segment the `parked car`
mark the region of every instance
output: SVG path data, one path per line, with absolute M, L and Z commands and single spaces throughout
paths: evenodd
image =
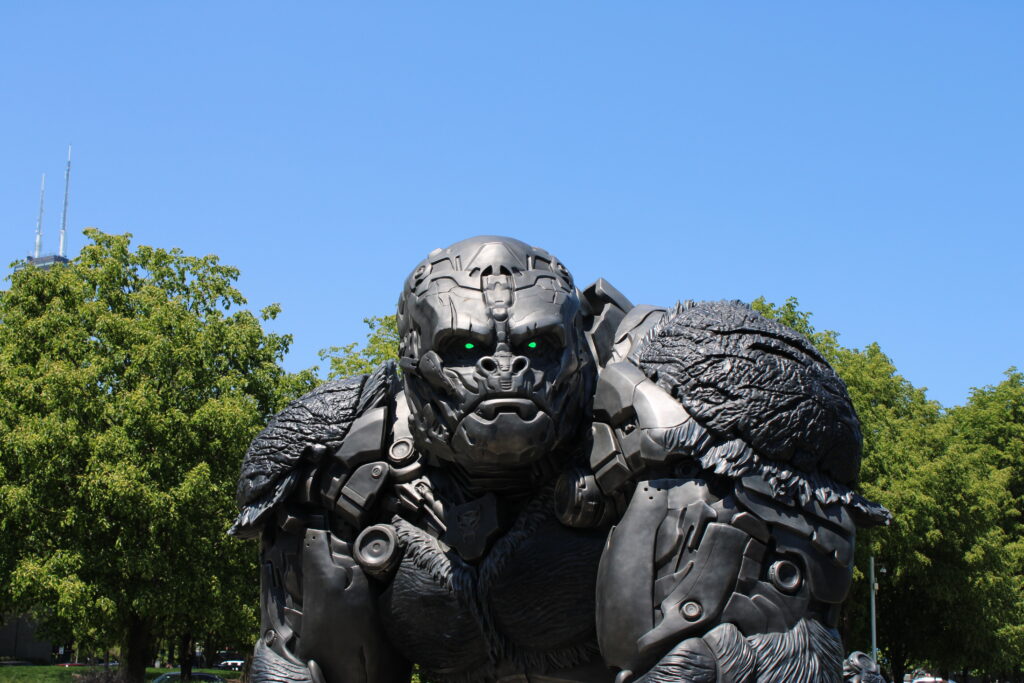
M 244 660 L 240 659 L 228 659 L 220 662 L 215 668 L 226 670 L 235 671 L 241 671 L 244 665 Z
M 227 683 L 223 678 L 214 674 L 193 672 L 191 676 L 191 681 L 202 681 L 208 683 Z M 181 675 L 180 671 L 176 671 L 163 674 L 156 678 L 152 683 L 176 683 L 181 680 Z
M 945 679 L 937 677 L 927 676 L 913 678 L 911 683 L 957 683 L 950 679 Z

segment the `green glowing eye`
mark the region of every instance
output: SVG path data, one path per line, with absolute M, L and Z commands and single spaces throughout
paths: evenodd
M 532 341 L 527 344 L 527 345 L 530 349 L 534 349 L 537 348 L 538 344 L 536 341 Z
M 464 346 L 466 350 L 470 350 L 474 348 L 475 348 L 475 344 L 471 342 L 466 342 Z

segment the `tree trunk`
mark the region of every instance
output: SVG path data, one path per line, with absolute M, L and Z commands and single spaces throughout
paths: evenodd
M 119 679 L 125 683 L 143 683 L 145 678 L 145 672 L 153 646 L 149 625 L 136 615 L 130 615 L 128 622 L 128 631 L 126 640 L 123 644 L 123 661 L 119 671 Z
M 893 683 L 903 683 L 904 677 L 906 673 L 906 662 L 905 658 L 896 656 L 894 653 L 890 659 L 892 674 L 892 679 Z
M 191 633 L 186 632 L 180 636 L 179 643 L 179 655 L 180 661 L 181 681 L 190 681 L 192 670 L 192 638 Z

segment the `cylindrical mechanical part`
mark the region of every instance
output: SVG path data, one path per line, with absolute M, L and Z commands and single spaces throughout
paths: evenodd
M 388 453 L 388 460 L 396 467 L 403 467 L 410 464 L 419 457 L 415 450 L 412 439 L 408 437 L 403 437 L 394 441 L 389 448 Z
M 401 553 L 396 532 L 392 526 L 387 524 L 379 524 L 368 527 L 361 532 L 354 542 L 353 551 L 354 558 L 366 573 L 370 576 L 377 579 L 386 579 L 399 562 Z
M 768 572 L 769 578 L 774 586 L 783 593 L 792 594 L 799 590 L 802 580 L 800 569 L 795 563 L 787 560 L 779 560 L 770 565 Z
M 575 528 L 596 528 L 610 522 L 614 512 L 614 505 L 601 491 L 593 474 L 575 466 L 563 472 L 557 480 L 554 495 L 554 502 L 556 513 L 560 521 L 567 526 Z
M 422 460 L 420 454 L 416 451 L 411 438 L 403 437 L 394 441 L 388 449 L 387 459 L 391 466 L 392 479 L 399 483 L 410 481 L 420 476 L 422 471 Z
M 689 601 L 681 605 L 680 609 L 684 617 L 689 621 L 697 621 L 703 614 L 703 607 L 697 602 L 693 601 Z

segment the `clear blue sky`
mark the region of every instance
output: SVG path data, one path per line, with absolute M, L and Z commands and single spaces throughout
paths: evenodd
M 604 276 L 636 302 L 796 296 L 820 328 L 833 328 L 852 347 L 878 341 L 905 376 L 947 406 L 964 402 L 970 387 L 996 383 L 1010 365 L 1024 365 L 1021 273 L 1024 215 L 1024 4 L 1017 2 L 647 2 L 508 2 L 504 3 L 8 2 L 0 6 L 0 219 L 5 263 L 30 253 L 41 171 L 49 176 L 45 248 L 56 248 L 65 146 L 74 143 L 70 249 L 77 253 L 85 226 L 135 234 L 137 242 L 217 255 L 242 271 L 240 286 L 254 308 L 279 301 L 285 309 L 275 328 L 295 334 L 289 368 L 312 366 L 319 348 L 364 338 L 363 316 L 392 312 L 404 276 L 428 250 L 480 232 L 513 235 L 556 253 L 583 283 Z

